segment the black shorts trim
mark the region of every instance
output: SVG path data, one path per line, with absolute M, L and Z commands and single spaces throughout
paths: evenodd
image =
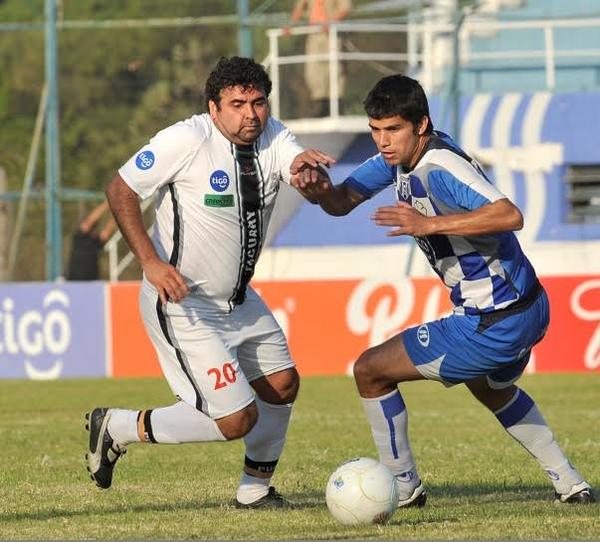
M 199 387 L 193 378 L 188 368 L 188 364 L 185 362 L 183 354 L 179 347 L 175 345 L 175 340 L 169 330 L 168 319 L 162 309 L 162 303 L 159 296 L 156 303 L 156 310 L 162 333 L 169 344 L 174 349 L 176 357 L 182 370 L 192 386 L 196 397 L 195 406 L 197 410 L 202 411 L 203 403 Z
M 482 313 L 480 316 L 480 321 L 476 330 L 479 334 L 484 332 L 493 325 L 509 317 L 526 311 L 539 297 L 544 291 L 542 286 L 538 280 L 527 295 L 521 298 L 514 303 L 505 308 L 487 313 Z

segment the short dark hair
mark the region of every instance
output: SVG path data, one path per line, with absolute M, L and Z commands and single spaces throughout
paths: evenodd
M 264 91 L 266 97 L 268 97 L 271 91 L 272 85 L 271 81 L 263 66 L 251 58 L 234 56 L 232 57 L 221 57 L 216 65 L 209 75 L 205 87 L 205 104 L 208 111 L 209 101 L 214 101 L 218 106 L 220 103 L 220 92 L 224 89 L 231 87 L 240 86 L 245 89 L 253 88 Z
M 398 115 L 416 126 L 422 119 L 425 115 L 429 121 L 425 133 L 430 133 L 433 129 L 433 124 L 430 117 L 427 98 L 423 89 L 418 81 L 407 76 L 397 74 L 381 78 L 368 94 L 363 103 L 366 112 L 369 117 L 378 120 Z

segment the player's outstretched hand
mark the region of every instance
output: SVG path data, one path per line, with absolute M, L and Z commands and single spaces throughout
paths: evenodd
M 327 197 L 333 193 L 333 186 L 327 171 L 321 165 L 314 168 L 310 166 L 306 166 L 290 178 L 290 185 L 297 189 L 299 193 L 309 201 L 314 204 L 319 203 L 322 197 Z
M 389 231 L 386 235 L 391 237 L 403 235 L 422 236 L 431 234 L 430 221 L 426 216 L 422 215 L 410 205 L 404 202 L 399 202 L 394 206 L 387 206 L 378 208 L 371 218 L 379 226 L 397 227 Z
M 154 285 L 158 292 L 163 305 L 170 301 L 175 302 L 179 302 L 189 293 L 189 289 L 182 276 L 177 269 L 168 263 L 157 259 L 144 265 L 143 270 L 150 283 Z
M 298 188 L 303 188 L 309 184 L 318 182 L 320 178 L 318 168 L 324 166 L 329 167 L 335 163 L 335 159 L 323 152 L 313 149 L 309 149 L 297 155 L 290 166 L 290 172 L 292 176 L 292 184 Z

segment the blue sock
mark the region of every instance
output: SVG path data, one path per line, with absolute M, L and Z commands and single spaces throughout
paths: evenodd
M 379 453 L 380 461 L 389 468 L 397 476 L 401 498 L 405 497 L 404 493 L 410 495 L 414 489 L 420 482 L 408 437 L 408 416 L 405 404 L 399 391 L 395 390 L 390 393 L 380 397 L 370 399 L 362 398 L 363 406 L 371 427 L 373 438 Z

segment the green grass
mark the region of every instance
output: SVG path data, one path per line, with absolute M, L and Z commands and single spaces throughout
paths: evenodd
M 163 380 L 87 380 L 44 382 L 0 381 L 0 470 L 0 538 L 39 539 L 109 538 L 308 539 L 376 538 L 381 539 L 554 539 L 597 538 L 600 533 L 600 504 L 583 507 L 553 505 L 552 488 L 536 462 L 507 436 L 492 416 L 460 386 L 446 391 L 440 384 L 424 382 L 407 384 L 401 387 L 409 410 L 413 449 L 430 496 L 425 509 L 397 512 L 387 526 L 344 527 L 330 517 L 324 502 L 324 486 L 329 475 L 340 462 L 355 456 L 377 456 L 352 380 L 345 378 L 305 378 L 293 415 L 287 444 L 274 482 L 280 491 L 301 505 L 298 510 L 279 512 L 237 511 L 231 504 L 240 473 L 243 451 L 241 442 L 200 444 L 179 446 L 133 445 L 116 469 L 114 485 L 109 491 L 98 490 L 88 478 L 84 460 L 87 439 L 82 415 L 93 406 L 104 405 L 138 408 L 169 404 L 173 398 Z M 540 375 L 523 378 L 522 385 L 537 400 L 567 454 L 593 485 L 600 488 L 600 375 Z

